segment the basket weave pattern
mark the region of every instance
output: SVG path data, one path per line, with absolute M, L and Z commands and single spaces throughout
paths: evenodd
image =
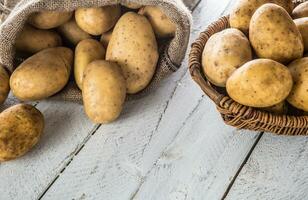
M 226 124 L 242 129 L 247 129 L 256 131 L 269 132 L 281 135 L 308 135 L 308 116 L 299 116 L 277 115 L 239 104 L 224 94 L 217 91 L 213 85 L 203 75 L 201 61 L 203 50 L 209 38 L 214 34 L 230 27 L 229 22 L 229 17 L 225 16 L 210 25 L 205 31 L 201 33 L 199 37 L 192 45 L 189 57 L 189 67 L 190 73 L 193 79 L 210 99 L 216 104 L 217 108 Z

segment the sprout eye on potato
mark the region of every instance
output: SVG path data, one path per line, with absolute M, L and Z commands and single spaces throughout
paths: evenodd
M 66 12 L 48 11 L 43 11 L 41 12 L 34 13 L 29 17 L 28 21 L 30 24 L 39 29 L 50 29 L 55 28 L 61 25 L 70 20 L 70 19 L 73 15 L 73 12 Z
M 4 67 L 0 65 L 0 104 L 4 103 L 4 102 L 8 96 L 9 90 L 10 92 L 9 81 L 9 76 L 7 72 L 4 68 Z

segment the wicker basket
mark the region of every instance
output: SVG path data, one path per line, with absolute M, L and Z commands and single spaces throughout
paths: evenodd
M 203 74 L 202 70 L 201 61 L 203 50 L 208 40 L 212 35 L 229 27 L 229 17 L 225 16 L 210 25 L 205 31 L 201 33 L 198 39 L 192 45 L 189 57 L 189 65 L 190 73 L 193 79 L 201 88 L 208 97 L 216 104 L 217 108 L 226 124 L 233 126 L 240 129 L 247 129 L 256 131 L 269 132 L 281 135 L 308 135 L 308 116 L 299 116 L 277 115 L 250 107 L 242 105 L 236 102 L 209 82 Z

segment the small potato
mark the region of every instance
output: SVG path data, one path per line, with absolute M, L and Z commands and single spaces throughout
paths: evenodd
M 306 18 L 301 18 L 294 20 L 294 21 L 300 32 L 302 36 L 304 43 L 304 48 L 306 53 L 308 50 L 308 17 L 304 17 Z
M 73 12 L 66 12 L 48 11 L 41 11 L 43 12 L 38 12 L 34 13 L 29 17 L 28 22 L 35 27 L 39 29 L 50 29 L 55 28 L 63 24 L 68 21 L 69 21 L 73 14 Z
M 172 37 L 174 36 L 176 31 L 176 27 L 174 23 L 170 20 L 166 14 L 164 14 L 160 8 L 156 6 L 146 6 L 142 8 L 141 8 L 138 13 L 147 17 L 150 22 L 157 37 L 160 38 Z
M 111 30 L 103 34 L 102 35 L 100 41 L 106 49 L 107 49 L 109 42 L 112 36 L 113 30 Z
M 4 68 L 4 67 L 0 65 L 0 104 L 5 103 L 3 102 L 7 99 L 9 91 L 10 91 L 9 82 L 9 76 L 7 72 Z
M 261 108 L 273 106 L 285 100 L 289 94 L 292 88 L 293 84 L 292 77 L 290 72 L 287 67 L 279 63 L 272 60 L 266 59 L 259 59 L 248 62 L 234 72 L 230 77 L 227 82 L 226 86 L 229 96 L 234 100 L 241 104 L 248 106 Z
M 299 18 L 308 17 L 308 1 L 303 3 L 302 3 L 295 8 L 292 13 L 293 18 L 295 19 Z
M 294 86 L 287 100 L 291 105 L 301 110 L 308 112 L 308 57 L 305 57 L 294 61 L 288 66 L 291 72 L 294 82 Z
M 126 88 L 125 79 L 122 73 L 121 69 L 117 64 L 110 62 L 101 60 L 97 60 L 89 64 L 85 72 L 83 84 L 83 89 L 82 93 L 83 97 L 85 111 L 89 118 L 95 123 L 109 123 L 117 119 L 121 113 L 126 96 Z
M 76 21 L 80 28 L 82 29 L 86 32 L 92 35 L 100 35 L 112 29 L 120 17 L 121 15 L 121 9 L 120 5 L 114 5 L 112 6 L 108 6 L 97 8 L 80 8 L 76 10 L 75 15 Z
M 15 42 L 15 46 L 18 51 L 20 51 L 33 54 L 38 52 L 44 49 L 53 47 L 57 47 L 62 45 L 62 40 L 59 34 L 53 31 L 47 30 L 40 30 L 28 25 L 25 25 L 25 26 L 18 36 Z
M 79 88 L 82 90 L 82 84 L 83 80 L 84 72 L 88 64 L 96 60 L 100 60 L 105 58 L 106 51 L 102 44 L 99 42 L 93 39 L 88 39 L 81 41 L 77 46 L 75 50 L 75 59 L 74 70 L 75 80 Z
M 30 105 L 20 104 L 7 109 L 0 114 L 0 161 L 7 161 L 18 158 L 28 152 L 39 140 L 43 132 L 44 126 L 44 118 L 41 112 L 34 107 Z
M 132 2 L 128 3 L 124 3 L 123 5 L 128 8 L 133 9 L 138 9 L 142 7 L 142 5 L 135 3 L 130 3 Z
M 208 41 L 204 49 L 202 57 L 202 61 L 203 71 L 205 75 L 209 80 L 213 84 L 221 87 L 225 87 L 227 80 L 234 71 L 245 63 L 252 59 L 252 52 L 249 41 L 244 34 L 240 31 L 236 29 L 227 29 L 213 35 Z
M 258 57 L 271 59 L 281 63 L 287 63 L 303 56 L 304 48 L 303 40 L 300 32 L 296 26 L 292 19 L 286 11 L 281 7 L 277 5 L 273 4 L 265 4 L 258 9 L 254 14 L 251 20 L 250 26 L 249 37 L 251 43 Z
M 68 41 L 74 45 L 76 45 L 81 41 L 85 39 L 90 39 L 91 37 L 91 35 L 81 29 L 77 24 L 74 18 L 72 18 L 72 19 L 59 27 L 58 30 Z
M 114 28 L 112 36 L 108 46 L 106 56 L 106 60 L 113 61 L 120 65 L 126 79 L 127 87 L 127 92 L 130 94 L 135 94 L 146 88 L 152 79 L 155 72 L 159 56 L 158 52 L 157 43 L 152 27 L 147 18 L 141 15 L 137 14 L 133 12 L 128 12 L 122 16 Z
M 288 108 L 286 102 L 284 101 L 280 103 L 273 106 L 264 108 L 263 110 L 268 112 L 280 115 L 285 114 L 288 112 Z
M 10 79 L 10 86 L 14 95 L 19 99 L 24 101 L 33 100 L 39 100 L 47 98 L 55 94 L 61 90 L 65 86 L 69 79 L 71 69 L 73 61 L 73 52 L 69 48 L 61 47 L 52 48 L 46 49 L 34 55 L 23 62 L 13 73 Z

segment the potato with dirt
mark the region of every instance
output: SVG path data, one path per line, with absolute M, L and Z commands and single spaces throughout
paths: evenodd
M 9 75 L 8 73 L 3 66 L 0 65 L 0 105 L 4 103 L 4 102 L 7 98 L 10 90 L 9 81 Z
M 39 29 L 52 29 L 57 27 L 61 25 L 70 20 L 73 15 L 73 12 L 68 12 L 48 11 L 40 11 L 42 12 L 38 12 L 34 13 L 29 17 L 28 22 L 33 26 Z

